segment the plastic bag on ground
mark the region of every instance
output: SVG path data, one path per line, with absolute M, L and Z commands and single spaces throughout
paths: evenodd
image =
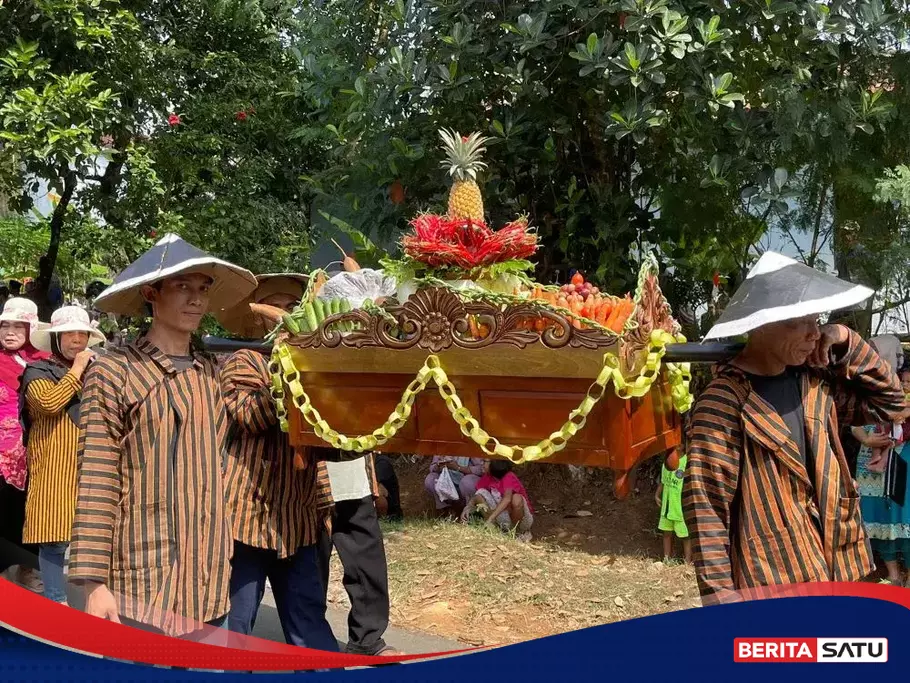
M 443 468 L 435 484 L 435 491 L 440 500 L 444 502 L 455 501 L 459 500 L 459 495 L 458 490 L 453 481 L 449 472 L 448 468 Z

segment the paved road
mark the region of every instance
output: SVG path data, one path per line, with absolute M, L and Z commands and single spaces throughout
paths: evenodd
M 389 645 L 407 654 L 418 654 L 463 649 L 467 646 L 462 643 L 423 633 L 410 631 L 390 626 L 384 638 Z M 253 635 L 266 639 L 284 642 L 284 638 L 271 590 L 268 585 L 261 605 Z M 347 640 L 347 611 L 329 606 L 327 617 L 341 648 Z M 71 586 L 68 597 L 70 606 L 82 610 L 84 603 L 82 591 Z
M 390 626 L 384 637 L 387 644 L 405 653 L 414 654 L 451 651 L 466 648 L 464 644 L 428 634 L 410 631 Z M 267 588 L 259 613 L 253 635 L 266 639 L 284 642 L 283 635 L 271 590 Z M 330 606 L 326 616 L 341 648 L 347 638 L 347 611 Z

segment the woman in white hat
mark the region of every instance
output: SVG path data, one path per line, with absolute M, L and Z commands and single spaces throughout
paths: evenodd
M 59 603 L 66 604 L 66 582 L 64 576 L 64 558 L 70 539 L 76 504 L 76 473 L 79 430 L 78 421 L 83 375 L 95 354 L 90 348 L 106 341 L 104 337 L 90 322 L 87 312 L 79 306 L 66 306 L 53 313 L 50 327 L 33 333 L 33 345 L 40 350 L 52 352 L 51 358 L 29 364 L 23 375 L 20 396 L 20 412 L 23 429 L 23 442 L 27 445 L 30 476 L 22 541 L 39 546 L 39 563 L 44 585 L 44 597 Z
M 20 565 L 16 580 L 31 590 L 41 592 L 41 582 L 34 568 L 28 568 L 34 561 L 32 555 L 22 548 L 22 529 L 24 521 L 26 476 L 26 458 L 18 412 L 20 380 L 27 363 L 49 357 L 34 348 L 30 341 L 31 336 L 44 325 L 38 321 L 38 311 L 35 303 L 25 298 L 16 297 L 6 300 L 0 319 L 0 573 L 12 565 Z

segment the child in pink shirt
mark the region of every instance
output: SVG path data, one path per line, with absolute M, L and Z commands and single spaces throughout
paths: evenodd
M 533 509 L 526 491 L 519 479 L 512 471 L 512 463 L 503 459 L 485 462 L 484 475 L 478 482 L 476 493 L 463 510 L 461 519 L 466 522 L 473 513 L 480 508 L 485 508 L 484 518 L 486 523 L 492 526 L 497 526 L 504 531 L 515 530 L 520 540 L 526 541 L 531 539 L 530 529 L 533 523 Z

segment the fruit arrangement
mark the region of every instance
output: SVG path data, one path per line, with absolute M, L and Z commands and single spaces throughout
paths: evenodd
M 537 234 L 529 228 L 526 218 L 518 218 L 497 231 L 488 227 L 485 221 L 482 195 L 476 181 L 477 175 L 486 165 L 481 159 L 487 139 L 476 132 L 464 137 L 451 130 L 443 129 L 439 132 L 447 158 L 441 164 L 453 178 L 446 215 L 430 214 L 419 215 L 410 223 L 414 231 L 402 239 L 402 248 L 406 257 L 431 268 L 454 268 L 468 271 L 504 262 L 525 259 L 534 254 L 538 246 Z
M 598 288 L 585 280 L 581 272 L 576 272 L 569 283 L 561 286 L 558 290 L 536 286 L 532 291 L 529 298 L 543 300 L 553 306 L 567 310 L 577 317 L 570 317 L 571 324 L 578 329 L 586 329 L 590 326 L 578 318 L 586 318 L 619 334 L 623 331 L 626 323 L 634 310 L 634 302 L 628 294 L 623 298 L 602 294 Z M 553 323 L 543 318 L 531 321 L 527 321 L 526 325 L 541 332 Z
M 487 165 L 482 159 L 488 139 L 477 132 L 463 136 L 452 130 L 442 129 L 440 135 L 445 155 L 442 165 L 453 179 L 446 214 L 422 213 L 411 221 L 411 231 L 401 239 L 403 258 L 380 258 L 381 270 L 363 268 L 336 242 L 344 271 L 328 279 L 325 271 L 316 271 L 302 302 L 294 312 L 271 311 L 269 316 L 292 334 L 314 333 L 326 317 L 366 306 L 383 306 L 389 297 L 403 304 L 422 287 L 446 287 L 465 300 L 490 300 L 500 305 L 519 304 L 532 299 L 547 303 L 546 308 L 558 311 L 575 329 L 593 329 L 621 336 L 636 306 L 629 294 L 622 298 L 603 293 L 579 272 L 574 273 L 570 282 L 560 287 L 542 285 L 531 281 L 529 273 L 535 265 L 528 260 L 538 249 L 538 236 L 522 216 L 495 231 L 485 223 L 483 197 L 476 178 Z M 480 316 L 468 315 L 466 335 L 477 340 L 489 337 L 491 327 Z M 557 324 L 543 315 L 524 318 L 519 327 L 540 332 Z M 336 325 L 341 332 L 352 330 L 352 323 Z

